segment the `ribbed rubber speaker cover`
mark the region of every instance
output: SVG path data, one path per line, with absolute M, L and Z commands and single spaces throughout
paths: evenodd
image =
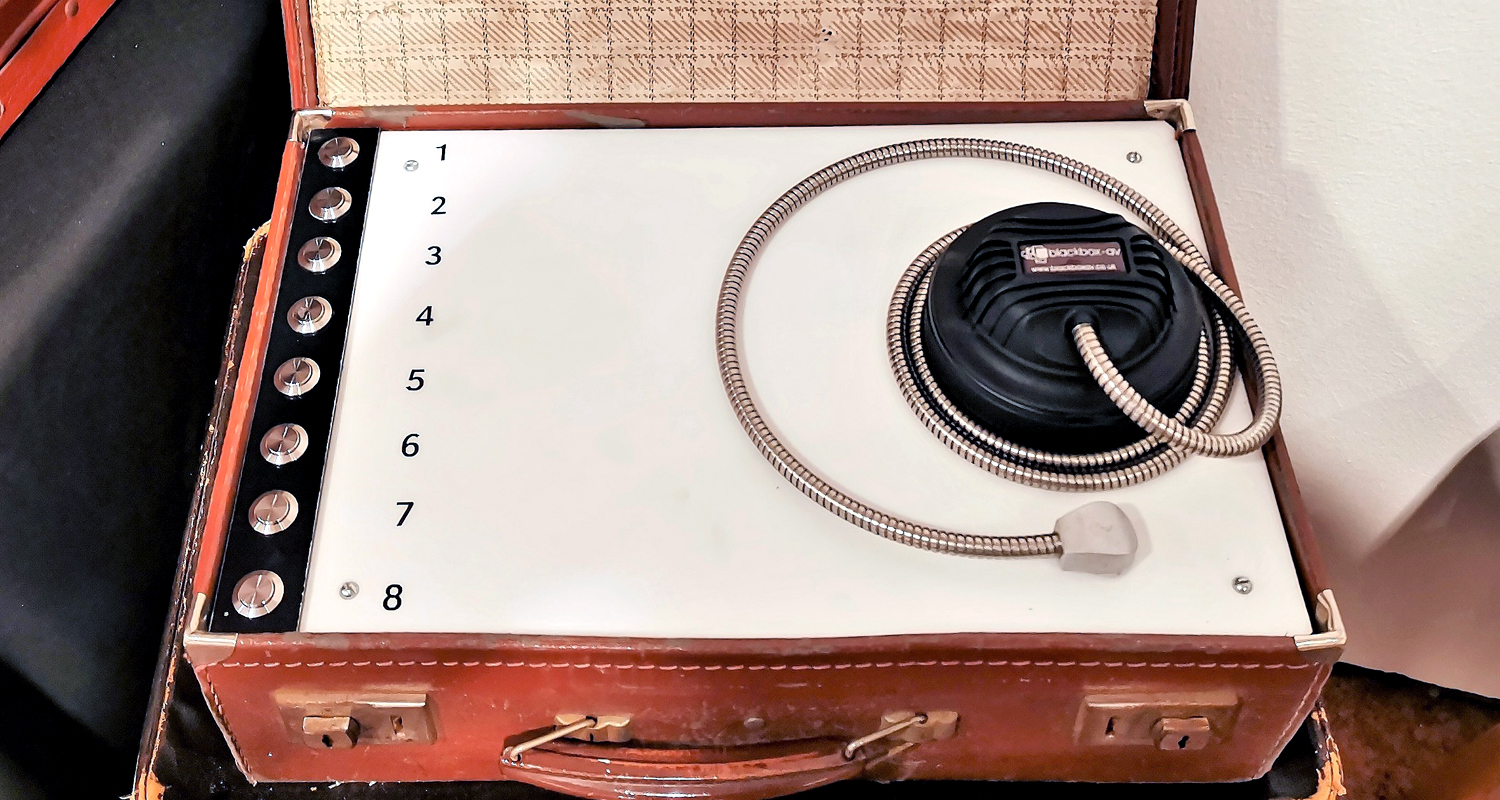
M 1140 439 L 1145 433 L 1117 409 L 1086 370 L 1070 333 L 1077 322 L 1091 322 L 1110 356 L 1130 383 L 1157 407 L 1170 414 L 1178 410 L 1192 387 L 1199 338 L 1209 319 L 1193 278 L 1152 236 L 1116 214 L 1070 203 L 1036 203 L 1009 208 L 977 222 L 951 244 L 935 266 L 919 336 L 935 382 L 954 405 L 990 432 L 1016 443 L 1051 452 L 1082 453 L 1111 449 Z

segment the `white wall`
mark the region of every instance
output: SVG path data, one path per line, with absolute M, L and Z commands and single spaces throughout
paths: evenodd
M 1500 2 L 1493 0 L 1401 1 L 1200 0 L 1190 94 L 1249 307 L 1267 330 L 1286 376 L 1288 409 L 1283 425 L 1351 631 L 1348 660 L 1500 697 L 1500 447 L 1474 447 L 1500 424 Z M 1462 458 L 1461 468 L 1437 485 Z

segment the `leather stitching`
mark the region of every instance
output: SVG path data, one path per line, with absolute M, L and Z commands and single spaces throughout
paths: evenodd
M 241 756 L 242 750 L 224 716 L 220 699 L 211 682 L 207 680 L 207 676 L 206 674 L 201 682 L 205 693 L 211 703 L 213 716 L 218 723 L 226 738 L 237 763 L 243 763 Z
M 1279 748 L 1284 749 L 1289 742 L 1294 730 L 1301 726 L 1311 712 L 1309 707 L 1308 712 L 1294 715 L 1278 736 L 1276 740 Z M 1313 681 L 1308 687 L 1297 707 L 1300 710 L 1307 707 L 1314 696 L 1320 693 L 1325 680 L 1319 679 Z

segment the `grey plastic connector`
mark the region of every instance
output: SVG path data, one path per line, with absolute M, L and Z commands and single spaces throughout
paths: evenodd
M 1086 504 L 1057 519 L 1054 530 L 1060 539 L 1062 551 L 1061 564 L 1063 570 L 1103 574 L 1120 575 L 1133 563 L 1138 542 L 1134 526 L 1118 505 L 1108 502 L 1099 501 Z

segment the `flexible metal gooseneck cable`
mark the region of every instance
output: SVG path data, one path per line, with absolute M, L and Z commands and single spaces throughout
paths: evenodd
M 964 157 L 1005 161 L 1044 169 L 1089 186 L 1123 205 L 1142 220 L 1234 319 L 1253 358 L 1252 378 L 1259 390 L 1254 419 L 1242 432 L 1224 435 L 1209 432 L 1224 406 L 1233 370 L 1232 351 L 1221 319 L 1200 343 L 1200 363 L 1192 394 L 1202 396 L 1203 387 L 1213 384 L 1200 406 L 1192 395 L 1175 417 L 1156 409 L 1123 378 L 1088 323 L 1077 325 L 1071 332 L 1086 367 L 1112 401 L 1149 434 L 1139 443 L 1104 454 L 1064 456 L 1022 448 L 989 435 L 954 409 L 948 420 L 934 427 L 932 405 L 916 386 L 932 384 L 913 328 L 894 332 L 893 361 L 905 395 L 932 430 L 972 462 L 1013 480 L 1052 489 L 1100 489 L 1126 485 L 1152 477 L 1178 463 L 1186 452 L 1220 457 L 1239 455 L 1258 449 L 1274 433 L 1281 406 L 1280 377 L 1264 336 L 1239 299 L 1215 273 L 1184 232 L 1151 202 L 1118 180 L 1081 162 L 1035 147 L 986 139 L 944 138 L 913 141 L 872 149 L 826 167 L 785 192 L 756 220 L 737 247 L 725 275 L 718 301 L 716 333 L 720 377 L 739 422 L 764 457 L 798 490 L 843 519 L 883 537 L 923 549 L 976 556 L 1017 556 L 1061 553 L 1060 539 L 1055 533 L 1027 536 L 983 536 L 943 530 L 893 516 L 844 494 L 798 460 L 761 415 L 745 382 L 739 353 L 741 296 L 757 257 L 775 231 L 801 207 L 826 190 L 850 178 L 888 165 L 935 158 Z M 909 297 L 898 286 L 897 300 L 924 303 L 930 264 L 958 232 L 929 247 L 903 279 Z M 1123 464 L 1120 468 L 1091 476 L 1073 470 L 1065 459 L 1085 459 L 1100 464 Z M 990 454 L 1007 449 L 1024 452 L 1025 460 L 1058 469 L 1019 468 Z M 910 353 L 914 377 L 902 378 L 896 348 Z M 925 414 L 913 397 L 928 405 Z

